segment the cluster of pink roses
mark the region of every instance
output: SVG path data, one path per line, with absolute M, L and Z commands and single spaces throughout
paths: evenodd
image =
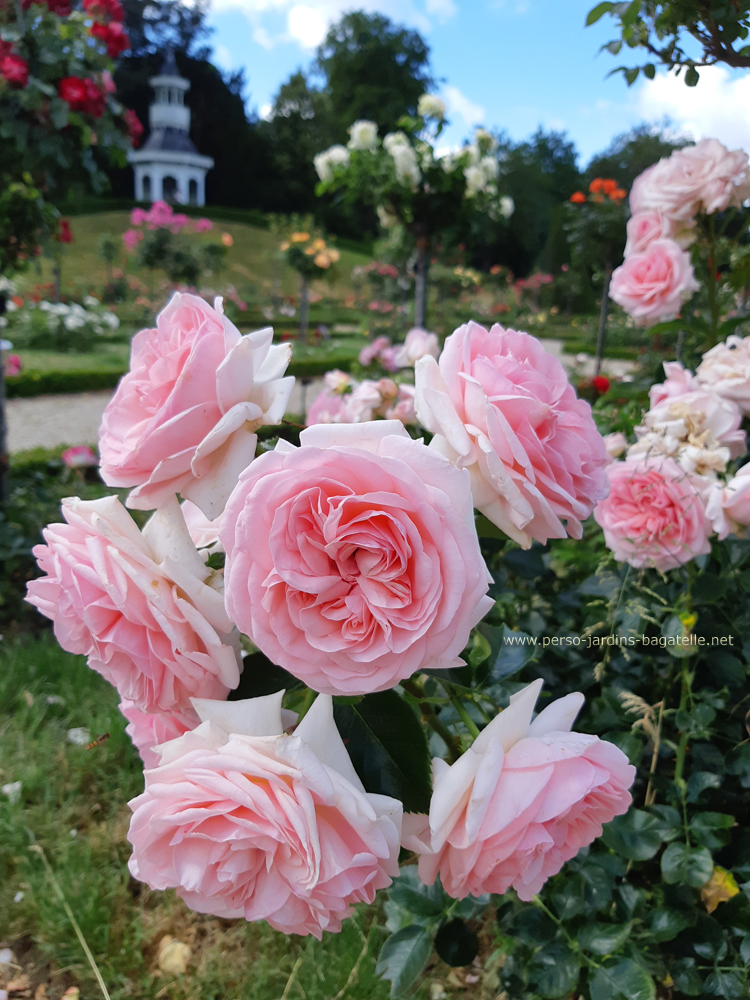
M 333 370 L 324 375 L 324 388 L 307 411 L 306 422 L 308 426 L 323 423 L 358 423 L 370 421 L 378 417 L 400 420 L 404 424 L 416 424 L 417 420 L 414 405 L 415 390 L 413 385 L 406 383 L 397 383 L 389 378 L 358 381 L 343 371 Z
M 580 534 L 580 522 L 606 493 L 606 453 L 587 404 L 577 400 L 559 363 L 527 334 L 468 325 L 450 337 L 438 362 L 431 354 L 416 361 L 416 395 L 423 420 L 435 433 L 430 447 L 412 438 L 398 419 L 318 424 L 303 430 L 298 448 L 284 441 L 256 458 L 257 427 L 282 421 L 294 379 L 284 376 L 291 352 L 264 330 L 242 336 L 221 312 L 194 296 L 177 293 L 156 323 L 133 340 L 131 367 L 105 412 L 99 441 L 104 482 L 131 489 L 127 506 L 155 511 L 141 532 L 117 498 L 63 501 L 64 524 L 50 525 L 36 554 L 44 576 L 30 583 L 28 599 L 54 622 L 57 639 L 118 687 L 130 734 L 147 764 L 144 793 L 131 802 L 131 872 L 155 888 L 175 888 L 192 909 L 228 918 L 265 919 L 281 931 L 315 935 L 338 930 L 354 903 L 370 900 L 397 875 L 401 844 L 418 851 L 423 880 L 441 879 L 452 896 L 505 890 L 512 884 L 525 899 L 629 805 L 634 770 L 616 747 L 570 730 L 584 698 L 572 694 L 532 717 L 541 681 L 521 691 L 453 766 L 435 759 L 430 814 L 404 817 L 401 801 L 365 791 L 333 721 L 331 696 L 386 691 L 417 672 L 458 666 L 472 629 L 493 606 L 472 512 L 476 505 L 521 541 Z M 301 722 L 280 707 L 283 693 L 241 701 L 227 700 L 240 679 L 239 631 L 271 659 L 319 693 Z M 213 570 L 211 553 L 225 553 L 224 570 Z
M 710 538 L 715 533 L 720 540 L 750 525 L 750 466 L 745 465 L 733 476 L 729 471 L 730 462 L 746 454 L 746 434 L 740 427 L 744 415 L 750 414 L 750 340 L 734 336 L 706 352 L 694 376 L 677 362 L 665 363 L 666 382 L 652 386 L 649 394 L 651 406 L 636 430 L 636 441 L 629 445 L 623 434 L 611 435 L 606 444 L 613 459 L 625 453 L 625 459 L 608 465 L 610 494 L 593 512 L 616 559 L 637 567 L 650 566 L 664 572 L 711 551 Z
M 156 201 L 148 211 L 140 208 L 134 209 L 131 213 L 131 228 L 123 232 L 123 241 L 126 247 L 130 251 L 134 250 L 138 242 L 143 239 L 145 230 L 169 229 L 173 234 L 177 234 L 189 226 L 197 233 L 209 232 L 213 227 L 213 223 L 208 218 L 201 218 L 193 220 L 183 213 L 175 213 L 171 205 L 163 201 Z
M 692 146 L 677 150 L 646 170 L 635 180 L 630 195 L 631 217 L 627 226 L 628 236 L 623 264 L 613 272 L 610 290 L 611 298 L 620 305 L 642 326 L 676 318 L 685 302 L 698 288 L 687 247 L 693 242 L 697 214 L 709 215 L 743 203 L 750 195 L 750 174 L 747 154 L 740 150 L 730 152 L 717 139 L 705 139 Z

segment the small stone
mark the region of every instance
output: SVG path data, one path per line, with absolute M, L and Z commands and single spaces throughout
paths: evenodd
M 63 705 L 65 702 L 64 698 L 58 695 L 49 695 L 46 699 L 47 705 Z
M 11 804 L 16 804 L 20 799 L 22 787 L 22 782 L 20 780 L 5 784 L 1 788 L 2 793 L 7 796 Z
M 446 1000 L 447 992 L 442 983 L 435 982 L 430 985 L 430 1000 Z
M 170 935 L 166 935 L 160 940 L 158 951 L 158 964 L 160 971 L 168 975 L 181 975 L 185 973 L 191 958 L 191 950 L 189 946 L 175 939 Z
M 28 707 L 32 707 L 34 704 L 34 698 L 32 694 L 27 689 L 22 693 Z
M 25 894 L 21 891 L 19 891 L 15 894 L 13 899 L 14 903 L 20 903 L 23 899 Z

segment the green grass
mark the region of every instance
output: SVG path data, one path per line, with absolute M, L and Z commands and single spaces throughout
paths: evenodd
M 173 892 L 153 892 L 131 878 L 126 867 L 130 851 L 126 838 L 129 816 L 127 801 L 142 790 L 141 764 L 126 735 L 115 690 L 87 667 L 84 659 L 63 652 L 47 632 L 0 644 L 0 784 L 22 781 L 21 799 L 14 805 L 0 793 L 0 940 L 14 948 L 32 982 L 32 990 L 45 981 L 49 1000 L 58 1000 L 68 985 L 80 985 L 82 1000 L 94 1000 L 101 995 L 71 925 L 55 895 L 40 857 L 30 848 L 38 843 L 43 849 L 114 999 L 154 1000 L 166 996 L 174 1000 L 280 1000 L 295 968 L 286 1000 L 386 1000 L 389 986 L 375 975 L 375 960 L 384 936 L 379 907 L 360 907 L 339 935 L 325 935 L 323 942 L 281 935 L 263 924 L 219 920 L 190 912 Z M 187 974 L 174 979 L 155 974 L 158 942 L 168 933 L 191 946 L 192 958 Z M 67 741 L 67 729 L 85 726 L 95 738 L 108 731 L 111 738 L 91 751 Z M 448 968 L 438 963 L 414 997 L 426 997 L 432 977 L 444 979 Z
M 216 222 L 212 232 L 196 239 L 214 241 L 223 233 L 229 233 L 233 240 L 222 276 L 222 283 L 233 283 L 244 295 L 244 289 L 255 288 L 264 300 L 270 300 L 276 268 L 280 268 L 282 294 L 290 295 L 299 293 L 299 278 L 291 269 L 275 262 L 280 237 L 264 230 L 241 222 Z M 74 242 L 66 247 L 62 262 L 62 281 L 64 287 L 75 286 L 83 292 L 97 292 L 105 285 L 107 268 L 96 252 L 97 241 L 101 233 L 108 232 L 120 236 L 130 226 L 129 212 L 115 211 L 77 216 L 70 220 Z M 313 289 L 323 295 L 323 300 L 340 300 L 351 291 L 350 272 L 355 265 L 368 263 L 369 256 L 342 248 L 336 279 L 331 285 L 325 281 L 313 282 Z M 41 276 L 32 270 L 22 278 L 22 288 L 31 288 L 35 281 L 52 281 L 52 263 L 44 259 L 41 263 Z M 136 274 L 148 285 L 148 273 L 141 271 Z M 124 251 L 117 266 L 123 267 L 128 258 Z

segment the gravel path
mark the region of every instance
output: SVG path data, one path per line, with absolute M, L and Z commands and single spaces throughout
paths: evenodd
M 95 444 L 98 438 L 98 431 L 103 412 L 112 395 L 110 390 L 72 394 L 48 395 L 8 400 L 7 405 L 9 432 L 9 451 L 13 453 L 39 447 L 52 448 L 63 445 Z M 304 393 L 307 407 L 323 387 L 322 379 L 315 379 L 305 387 L 298 378 L 291 396 L 289 406 L 289 413 L 301 413 Z

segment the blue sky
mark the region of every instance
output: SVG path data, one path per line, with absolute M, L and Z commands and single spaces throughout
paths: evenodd
M 457 144 L 479 124 L 506 129 L 515 140 L 528 136 L 539 126 L 568 132 L 579 152 L 581 165 L 608 145 L 612 137 L 645 120 L 660 121 L 667 115 L 677 128 L 697 138 L 713 134 L 732 147 L 742 146 L 750 151 L 750 76 L 717 68 L 705 72 L 697 88 L 690 90 L 679 80 L 661 73 L 654 81 L 642 81 L 629 89 L 620 75 L 607 77 L 619 61 L 598 48 L 614 36 L 609 18 L 590 28 L 584 28 L 585 16 L 596 0 L 365 0 L 361 4 L 337 0 L 213 0 L 214 58 L 223 68 L 245 68 L 250 106 L 262 112 L 270 103 L 280 84 L 299 67 L 307 67 L 327 25 L 351 8 L 382 11 L 396 21 L 419 29 L 430 46 L 433 72 L 440 81 L 438 91 L 448 104 L 451 127 L 445 135 L 447 145 Z

